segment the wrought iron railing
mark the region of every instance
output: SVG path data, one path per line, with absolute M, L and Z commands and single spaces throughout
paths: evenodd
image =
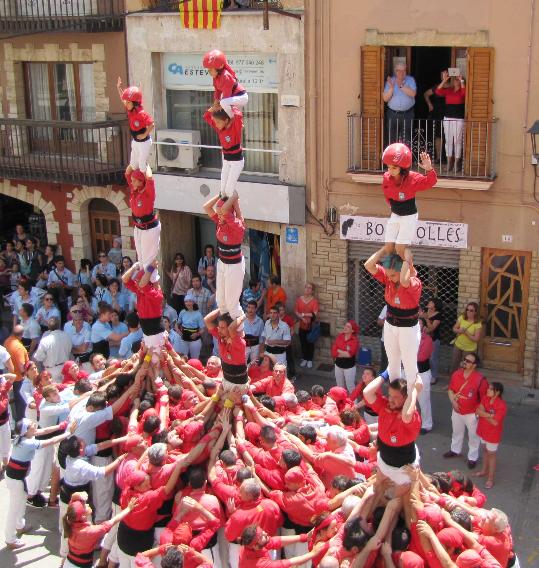
M 148 0 L 148 6 L 150 10 L 158 12 L 177 12 L 179 9 L 179 4 L 184 0 Z M 240 4 L 239 11 L 249 10 L 262 10 L 264 4 L 263 0 L 243 0 Z M 268 0 L 269 7 L 274 8 L 281 9 L 283 8 L 283 4 L 281 0 Z M 239 7 L 231 5 L 233 2 L 224 5 L 223 11 L 229 11 L 234 12 Z
M 0 177 L 18 179 L 90 185 L 104 185 L 114 183 L 123 183 L 123 172 L 127 163 L 128 138 L 129 134 L 126 121 L 81 122 L 59 121 L 43 121 L 27 119 L 0 119 Z
M 124 26 L 125 6 L 125 0 L 0 0 L 0 34 L 24 34 L 28 33 L 61 31 L 72 32 L 97 32 L 122 31 Z
M 394 119 L 390 122 L 381 118 L 362 117 L 356 114 L 348 114 L 348 171 L 353 173 L 370 172 L 374 173 L 383 171 L 381 158 L 383 149 L 390 143 L 398 141 L 404 142 L 412 149 L 414 164 L 418 164 L 420 152 L 428 152 L 439 175 L 446 177 L 456 177 L 491 180 L 496 177 L 496 120 L 432 119 Z

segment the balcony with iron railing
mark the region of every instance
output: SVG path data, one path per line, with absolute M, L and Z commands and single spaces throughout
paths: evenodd
M 356 182 L 379 183 L 384 169 L 381 158 L 383 149 L 391 142 L 405 142 L 413 151 L 413 168 L 417 167 L 421 151 L 430 154 L 435 169 L 439 177 L 438 187 L 486 190 L 490 188 L 496 176 L 496 119 L 488 120 L 473 120 L 395 119 L 390 124 L 382 118 L 363 117 L 357 114 L 348 114 L 348 172 Z
M 61 31 L 66 32 L 109 32 L 120 31 L 124 30 L 125 0 L 0 0 L 0 34 L 7 34 L 18 35 L 23 34 Z
M 239 6 L 233 2 L 223 8 L 223 12 L 234 13 L 244 13 L 246 10 L 257 11 L 264 9 L 264 0 L 242 0 Z M 147 4 L 150 11 L 163 12 L 178 12 L 180 4 L 186 0 L 148 0 Z M 268 8 L 272 10 L 279 10 L 283 9 L 283 0 L 267 0 Z
M 127 154 L 129 133 L 126 120 L 113 120 L 94 122 L 46 121 L 27 119 L 10 119 L 0 118 L 0 177 L 16 179 L 87 185 L 104 185 L 124 182 L 123 174 L 128 158 Z

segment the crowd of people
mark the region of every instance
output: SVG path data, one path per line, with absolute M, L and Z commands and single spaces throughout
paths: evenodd
M 257 281 L 242 291 L 245 269 L 241 247 L 245 226 L 235 182 L 239 165 L 224 165 L 221 192 L 204 203 L 204 213 L 215 223 L 217 250 L 207 246 L 194 274 L 178 253 L 170 270 L 164 272 L 157 261 L 161 225 L 154 207 L 156 185 L 146 161 L 154 121 L 142 108 L 142 94 L 137 87 L 122 88 L 118 80 L 118 91 L 126 106 L 133 137 L 132 158 L 127 170 L 137 261 L 102 251 L 97 264 L 85 263 L 76 275 L 68 269 L 62 256 L 54 253 L 48 267 L 31 238 L 25 240 L 33 270 L 18 277 L 16 290 L 6 296 L 13 314 L 13 328 L 0 352 L 0 439 L 1 474 L 10 495 L 5 524 L 5 546 L 14 551 L 26 547 L 23 534 L 32 530 L 25 520 L 25 506 L 57 508 L 63 568 L 91 568 L 98 552 L 97 567 L 191 567 L 256 568 L 310 565 L 317 567 L 504 567 L 517 565 L 508 518 L 501 510 L 485 508 L 487 496 L 460 470 L 425 474 L 416 440 L 428 421 L 424 407 L 430 379 L 425 366 L 433 351 L 433 339 L 427 332 L 435 314 L 419 323 L 419 302 L 422 286 L 413 265 L 408 220 L 394 218 L 395 228 L 387 245 L 365 262 L 365 269 L 384 287 L 387 311 L 383 328 L 388 370 L 367 368 L 355 384 L 358 323 L 349 321 L 333 345 L 338 386 L 297 389 L 291 379 L 291 329 L 297 325 L 302 354 L 300 367 L 312 368 L 314 342 L 320 331 L 314 286 L 308 283 L 294 306 L 295 317 L 286 313 L 287 294 L 274 277 L 265 291 Z M 448 393 L 453 409 L 453 440 L 447 459 L 461 454 L 465 429 L 469 437 L 468 468 L 476 467 L 479 442 L 486 442 L 486 455 L 480 475 L 492 486 L 505 407 L 500 383 L 488 384 L 477 370 L 478 356 L 462 342 L 465 367 L 452 375 Z M 215 101 L 205 117 L 219 131 L 237 128 L 246 95 L 222 53 L 212 49 L 202 60 L 214 79 Z M 224 161 L 243 161 L 241 147 L 222 136 Z M 455 326 L 456 333 L 472 341 L 475 335 L 467 313 Z M 171 306 L 167 302 L 160 284 L 163 273 L 171 280 Z M 396 186 L 420 175 L 406 177 L 396 165 L 391 171 Z M 415 213 L 415 201 L 397 209 L 398 217 Z M 431 348 L 422 347 L 421 324 Z M 401 194 L 413 200 L 418 186 Z M 210 347 L 205 365 L 201 360 L 204 345 Z M 431 170 L 428 156 L 421 157 L 424 169 Z M 427 174 L 428 185 L 436 182 L 435 174 Z

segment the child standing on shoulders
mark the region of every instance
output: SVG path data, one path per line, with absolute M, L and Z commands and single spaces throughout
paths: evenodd
M 248 95 L 245 89 L 238 81 L 235 72 L 229 64 L 224 53 L 219 50 L 211 50 L 204 55 L 203 60 L 203 65 L 208 71 L 213 80 L 214 91 L 214 99 L 213 110 L 223 109 L 230 118 L 233 118 L 233 107 L 242 107 L 246 105 L 248 101 Z
M 117 87 L 119 95 L 127 110 L 130 131 L 132 136 L 131 151 L 130 162 L 126 170 L 126 175 L 137 169 L 145 174 L 148 164 L 148 159 L 151 149 L 152 142 L 151 133 L 154 128 L 154 121 L 151 115 L 144 110 L 142 104 L 142 93 L 139 88 L 135 86 L 131 86 L 125 89 L 122 88 L 122 81 L 119 76 L 117 83 Z
M 411 171 L 412 159 L 412 153 L 409 147 L 402 143 L 395 143 L 388 146 L 383 152 L 382 159 L 388 171 L 384 173 L 382 186 L 385 198 L 391 209 L 391 215 L 386 227 L 385 246 L 385 254 L 397 253 L 404 260 L 411 261 L 412 257 L 409 247 L 415 235 L 418 217 L 415 196 L 418 191 L 423 191 L 431 188 L 437 183 L 437 176 L 432 166 L 430 157 L 426 152 L 421 153 L 419 166 L 425 170 L 426 175 Z
M 204 113 L 203 118 L 217 133 L 222 148 L 223 166 L 222 164 L 220 193 L 221 197 L 230 196 L 234 193 L 238 179 L 244 167 L 244 161 L 242 145 L 243 123 L 242 113 L 236 108 L 233 109 L 232 118 L 222 109 L 215 110 L 213 106 Z

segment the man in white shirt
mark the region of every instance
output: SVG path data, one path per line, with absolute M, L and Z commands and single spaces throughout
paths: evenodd
M 23 329 L 22 342 L 26 348 L 31 358 L 37 347 L 42 334 L 41 328 L 38 322 L 32 317 L 34 313 L 34 306 L 29 303 L 23 303 L 18 311 Z
M 76 304 L 71 307 L 70 312 L 72 317 L 72 321 L 68 321 L 64 326 L 64 330 L 69 336 L 72 342 L 72 355 L 74 359 L 78 358 L 79 366 L 89 373 L 92 372 L 89 361 L 92 350 L 91 335 L 91 327 L 89 323 L 84 321 L 82 309 Z
M 115 265 L 111 263 L 107 255 L 103 250 L 98 253 L 99 263 L 92 269 L 92 280 L 96 285 L 96 276 L 99 274 L 103 274 L 109 280 L 116 277 L 117 270 Z
M 278 363 L 280 363 L 286 366 L 286 348 L 291 342 L 290 326 L 280 319 L 278 309 L 272 306 L 269 313 L 269 317 L 265 324 L 262 335 L 263 347 L 261 354 L 265 351 L 274 355 Z
M 53 379 L 57 383 L 61 382 L 62 378 L 61 372 L 64 363 L 70 359 L 72 346 L 71 339 L 68 334 L 59 328 L 60 322 L 58 318 L 54 317 L 47 321 L 49 331 L 42 338 L 34 355 L 34 359 L 42 364 L 45 369 L 50 372 Z

